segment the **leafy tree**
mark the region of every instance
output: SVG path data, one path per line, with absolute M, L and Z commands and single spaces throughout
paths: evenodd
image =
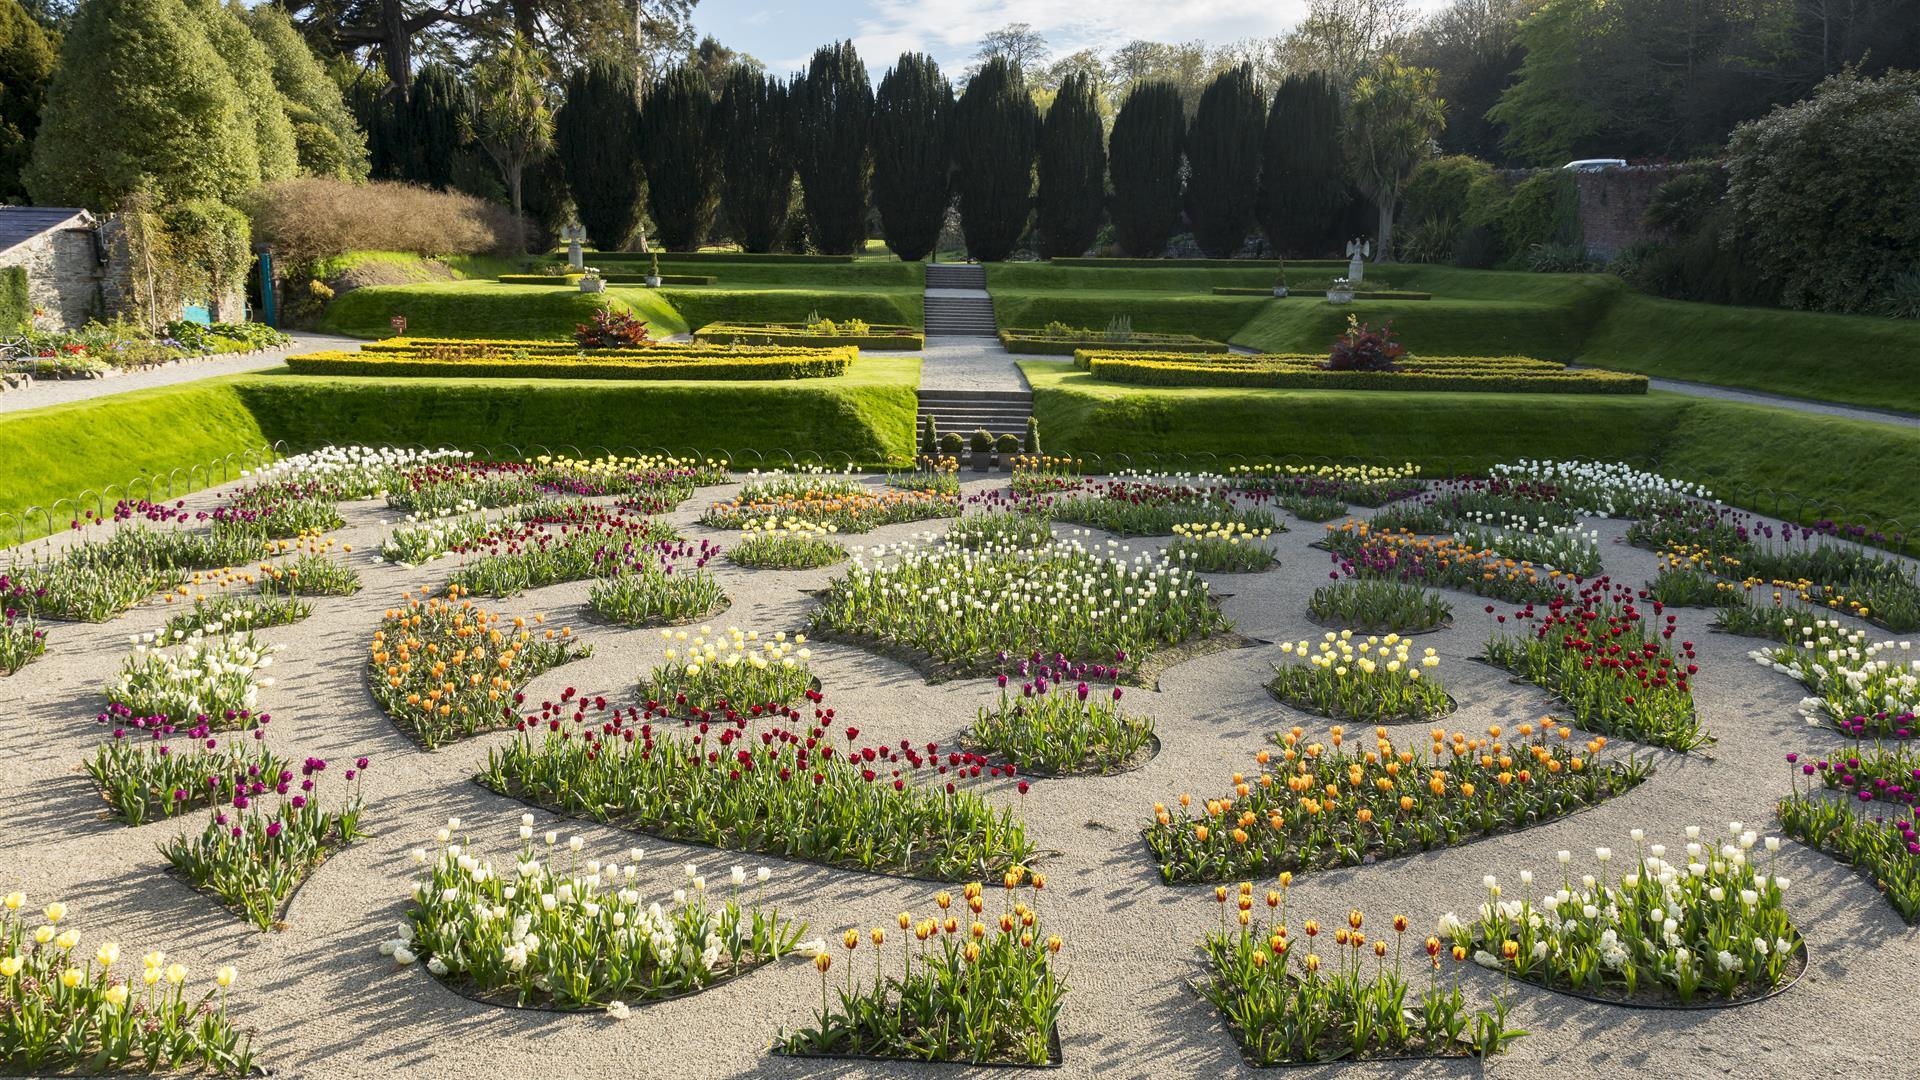
M 1191 41 L 1178 44 L 1133 40 L 1114 50 L 1109 57 L 1113 94 L 1118 98 L 1144 82 L 1164 81 L 1174 84 L 1188 117 L 1207 81 L 1216 69 L 1216 57 L 1204 41 Z
M 796 80 L 792 89 L 797 127 L 794 145 L 811 237 L 822 252 L 842 254 L 863 250 L 872 159 L 869 137 L 874 98 L 865 68 L 850 40 L 815 50 L 806 76 Z
M 188 0 L 190 15 L 203 30 L 216 53 L 222 58 L 236 83 L 255 162 L 257 181 L 263 184 L 293 177 L 298 172 L 298 157 L 293 128 L 284 106 L 284 101 L 273 80 L 272 64 L 264 48 L 254 37 L 237 11 L 215 0 Z
M 110 209 L 147 182 L 163 203 L 205 198 L 231 202 L 259 183 L 259 168 L 240 92 L 226 64 L 195 25 L 181 0 L 91 0 L 80 8 L 64 41 L 25 179 L 36 203 Z
M 1351 130 L 1348 145 L 1353 175 L 1358 187 L 1372 199 L 1379 213 L 1374 258 L 1382 262 L 1391 258 L 1393 216 L 1402 188 L 1444 124 L 1444 105 L 1435 92 L 1436 73 L 1429 69 L 1408 67 L 1389 56 L 1372 72 L 1359 78 L 1354 87 L 1349 115 Z
M 756 74 L 765 74 L 766 66 L 761 61 L 749 54 L 727 47 L 708 34 L 702 37 L 689 53 L 688 62 L 699 68 L 711 87 L 718 93 L 724 93 L 724 88 L 734 68 L 743 67 Z
M 574 71 L 566 83 L 564 102 L 554 117 L 554 145 L 581 225 L 595 248 L 604 251 L 619 251 L 633 234 L 640 218 L 643 178 L 639 154 L 639 117 L 638 93 L 632 73 L 627 67 L 600 61 Z
M 487 153 L 501 173 L 518 226 L 523 232 L 524 178 L 527 168 L 546 156 L 552 145 L 554 121 L 547 97 L 548 73 L 544 59 L 526 39 L 516 35 L 510 47 L 478 64 L 473 71 L 474 107 L 468 121 L 468 135 Z M 525 251 L 525 236 L 521 236 L 521 250 Z
M 1338 88 L 1347 89 L 1368 70 L 1411 28 L 1413 19 L 1407 0 L 1309 0 L 1307 16 L 1289 32 L 1282 46 L 1286 65 L 1291 71 L 1324 73 Z
M 1409 67 L 1389 56 L 1354 85 L 1354 101 L 1348 112 L 1348 156 L 1354 166 L 1354 181 L 1380 211 L 1380 227 L 1373 243 L 1373 258 L 1385 261 L 1394 255 L 1394 208 L 1400 204 L 1400 192 L 1446 122 L 1446 104 L 1434 90 L 1435 76 L 1433 67 Z
M 1186 126 L 1180 91 L 1172 81 L 1152 80 L 1136 84 L 1123 102 L 1109 139 L 1109 169 L 1113 190 L 1110 213 L 1117 242 L 1127 254 L 1138 257 L 1159 256 L 1176 227 L 1180 210 L 1182 153 L 1184 148 Z
M 0 0 L 0 201 L 19 202 L 26 196 L 21 174 L 29 160 L 47 90 L 54 69 L 56 41 L 16 0 Z
M 721 180 L 721 204 L 732 235 L 748 252 L 774 251 L 785 233 L 794 172 L 791 144 L 791 104 L 786 84 L 746 64 L 736 64 L 730 69 L 718 103 L 714 130 L 720 144 Z
M 1050 258 L 1079 256 L 1093 244 L 1101 222 L 1106 167 L 1101 119 L 1092 79 L 1084 72 L 1075 71 L 1065 77 L 1042 124 L 1038 160 L 1037 224 L 1043 254 Z
M 932 58 L 921 53 L 904 53 L 881 81 L 876 98 L 872 132 L 874 198 L 886 244 L 904 261 L 920 261 L 935 249 L 951 198 L 951 139 L 954 107 L 951 87 Z
M 299 171 L 309 175 L 331 176 L 343 179 L 364 179 L 370 173 L 366 138 L 344 100 L 340 88 L 326 72 L 282 9 L 265 3 L 246 13 L 248 28 L 263 47 L 271 64 L 272 76 L 292 126 Z
M 1019 70 L 1002 57 L 993 57 L 972 78 L 956 104 L 953 143 L 962 232 L 970 255 L 982 261 L 1001 261 L 1011 254 L 1025 231 L 1032 206 L 1034 162 L 1039 124 L 1037 113 Z
M 431 64 L 422 68 L 415 78 L 399 124 L 400 139 L 405 155 L 402 176 L 438 190 L 446 190 L 452 183 L 459 149 L 464 142 L 476 106 L 472 93 L 451 68 L 443 64 Z
M 1838 311 L 1868 310 L 1892 293 L 1896 282 L 1920 270 L 1920 177 L 1920 72 L 1896 72 L 1871 80 L 1847 72 L 1821 83 L 1811 98 L 1737 127 L 1728 145 L 1727 172 L 1733 236 L 1766 273 L 1779 280 L 1787 306 Z
M 1188 176 L 1184 204 L 1198 244 L 1208 256 L 1228 258 L 1240 248 L 1252 226 L 1261 165 L 1261 138 L 1267 106 L 1250 64 L 1242 64 L 1220 73 L 1202 94 L 1187 139 Z
M 1455 0 L 1448 6 L 1430 15 L 1410 37 L 1404 56 L 1411 63 L 1438 71 L 1438 92 L 1448 104 L 1447 125 L 1439 140 L 1449 153 L 1464 153 L 1492 161 L 1502 158 L 1500 126 L 1485 116 L 1512 81 L 1525 56 L 1517 38 L 1520 18 L 1528 9 L 1528 0 Z
M 1017 22 L 1008 24 L 984 34 L 974 58 L 975 64 L 969 71 L 969 77 L 983 69 L 988 62 L 997 57 L 1007 60 L 1009 64 L 1023 73 L 1037 71 L 1045 64 L 1048 56 L 1046 38 L 1029 23 Z
M 714 106 L 707 82 L 697 67 L 681 64 L 648 89 L 641 107 L 641 146 L 647 173 L 649 211 L 663 244 L 671 250 L 696 250 L 711 231 L 717 206 L 718 152 L 712 132 Z
M 1331 231 L 1336 214 L 1348 200 L 1348 184 L 1342 144 L 1344 120 L 1340 96 L 1329 78 L 1318 72 L 1289 76 L 1278 88 L 1267 117 L 1262 146 L 1262 172 L 1255 214 L 1264 235 L 1275 250 L 1289 255 L 1315 251 Z

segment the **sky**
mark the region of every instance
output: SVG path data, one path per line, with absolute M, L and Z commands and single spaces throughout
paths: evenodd
M 1205 40 L 1216 43 L 1282 34 L 1304 16 L 1307 0 L 700 0 L 694 11 L 695 32 L 712 35 L 727 46 L 753 54 L 778 75 L 803 69 L 815 47 L 850 35 L 874 76 L 884 73 L 902 51 L 927 51 L 948 71 L 958 72 L 972 56 L 983 33 L 1009 23 L 1027 22 L 1044 35 L 1055 57 L 1086 48 L 1105 50 L 1139 38 L 1166 41 Z

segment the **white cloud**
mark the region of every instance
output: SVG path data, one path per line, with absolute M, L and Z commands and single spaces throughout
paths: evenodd
M 1137 38 L 1167 41 L 1202 39 L 1218 43 L 1284 33 L 1306 13 L 1306 0 L 1187 0 L 1177 5 L 1177 19 L 1170 19 L 1169 4 L 1139 0 L 1109 0 L 1091 11 L 1087 0 L 941 0 L 932 4 L 918 0 L 868 0 L 868 13 L 858 19 L 854 40 L 871 67 L 884 68 L 903 50 L 929 51 L 944 63 L 955 63 L 971 57 L 984 33 L 1010 23 L 1028 22 L 1046 38 L 1050 50 L 1057 56 L 1086 48 L 1107 50 Z

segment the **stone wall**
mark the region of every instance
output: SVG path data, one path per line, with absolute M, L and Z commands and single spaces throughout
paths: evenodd
M 143 272 L 134 257 L 123 221 L 117 214 L 102 220 L 100 227 L 101 243 L 106 253 L 105 262 L 100 271 L 100 288 L 101 309 L 109 316 L 122 315 L 134 321 L 145 322 L 150 318 L 146 302 L 150 289 L 139 277 Z M 237 286 L 222 296 L 207 298 L 212 320 L 238 322 L 246 318 L 246 299 L 244 286 Z M 155 322 L 161 324 L 180 317 L 182 312 L 171 306 L 155 313 Z
M 100 310 L 100 266 L 91 229 L 71 228 L 42 233 L 8 251 L 4 258 L 5 265 L 21 265 L 27 272 L 30 298 L 34 307 L 42 313 L 34 319 L 36 325 L 45 329 L 73 328 L 83 325 Z
M 1679 168 L 1674 166 L 1628 166 L 1575 174 L 1580 221 L 1587 250 L 1596 255 L 1609 259 L 1631 244 L 1651 234 L 1643 222 L 1643 216 L 1655 193 L 1661 185 L 1679 174 Z

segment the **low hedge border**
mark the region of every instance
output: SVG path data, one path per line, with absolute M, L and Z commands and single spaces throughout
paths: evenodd
M 810 347 L 831 348 L 848 345 L 874 351 L 919 351 L 925 348 L 924 335 L 917 327 L 895 324 L 869 324 L 869 333 L 816 334 L 800 323 L 753 323 L 717 322 L 708 324 L 694 332 L 694 340 L 706 344 L 737 344 L 761 346 Z
M 549 286 L 556 287 L 568 286 L 576 287 L 584 275 L 576 273 L 562 274 L 501 274 L 496 279 L 500 284 Z
M 1135 333 L 1131 339 L 1124 341 L 1108 341 L 1098 337 L 1058 337 L 1045 335 L 1040 331 L 1015 328 L 999 331 L 1001 344 L 1010 352 L 1035 355 L 1074 355 L 1083 349 L 1107 352 L 1196 353 L 1224 354 L 1231 350 L 1228 344 L 1191 335 L 1171 334 Z
M 1408 290 L 1355 290 L 1354 300 L 1394 300 L 1417 301 L 1432 300 L 1432 293 Z M 1271 295 L 1271 288 L 1238 287 L 1230 286 L 1214 286 L 1211 291 L 1215 295 L 1250 296 Z M 1290 290 L 1288 298 L 1321 298 L 1325 291 L 1324 286 L 1305 286 Z
M 1074 366 L 1081 371 L 1091 371 L 1090 362 L 1102 359 L 1183 363 L 1216 368 L 1260 366 L 1318 370 L 1327 358 L 1324 354 L 1237 354 L 1218 359 L 1194 360 L 1191 355 L 1172 352 L 1155 354 L 1122 352 L 1100 348 L 1084 348 L 1074 352 Z M 1520 373 L 1547 374 L 1570 370 L 1560 362 L 1521 356 L 1476 357 L 1436 356 L 1407 356 L 1402 365 L 1418 370 L 1455 372 L 1489 370 Z
M 632 348 L 585 349 L 573 341 L 538 339 L 475 339 L 394 338 L 363 344 L 361 353 L 398 356 L 416 359 L 435 359 L 425 354 L 439 348 L 492 351 L 509 354 L 521 353 L 541 357 L 573 357 L 580 356 L 638 358 L 651 357 L 655 359 L 752 355 L 779 355 L 805 351 L 809 347 L 794 345 L 759 346 L 738 346 L 703 343 L 664 342 Z M 842 342 L 830 348 L 846 347 L 853 343 Z
M 501 378 L 635 380 L 773 380 L 823 378 L 844 375 L 858 355 L 858 348 L 775 352 L 758 355 L 721 354 L 702 357 L 677 352 L 672 359 L 653 359 L 634 356 L 570 358 L 556 356 L 524 359 L 494 358 L 471 361 L 442 361 L 395 355 L 368 356 L 361 353 L 323 352 L 288 358 L 286 364 L 293 373 L 305 375 L 454 378 Z
M 588 252 L 585 257 L 592 263 L 643 262 L 658 257 L 663 264 L 674 262 L 720 262 L 801 265 L 850 264 L 856 261 L 856 255 L 763 253 L 704 251 L 698 252 Z
M 563 274 L 502 274 L 496 279 L 500 284 L 562 287 L 577 287 L 584 277 L 583 273 Z M 719 279 L 712 275 L 674 275 L 662 274 L 660 280 L 663 286 L 713 285 Z M 647 276 L 643 273 L 610 273 L 602 275 L 603 279 L 610 284 L 644 284 Z
M 1105 257 L 1066 257 L 1047 260 L 1051 265 L 1070 267 L 1113 268 L 1271 268 L 1278 270 L 1282 263 L 1274 259 L 1151 258 Z
M 1331 390 L 1442 391 L 1503 393 L 1646 394 L 1646 376 L 1594 370 L 1569 371 L 1557 365 L 1520 358 L 1458 358 L 1466 363 L 1411 362 L 1394 372 L 1328 371 L 1318 367 L 1321 358 L 1239 357 L 1220 362 L 1094 355 L 1089 356 L 1087 368 L 1095 379 L 1108 382 L 1161 386 Z

